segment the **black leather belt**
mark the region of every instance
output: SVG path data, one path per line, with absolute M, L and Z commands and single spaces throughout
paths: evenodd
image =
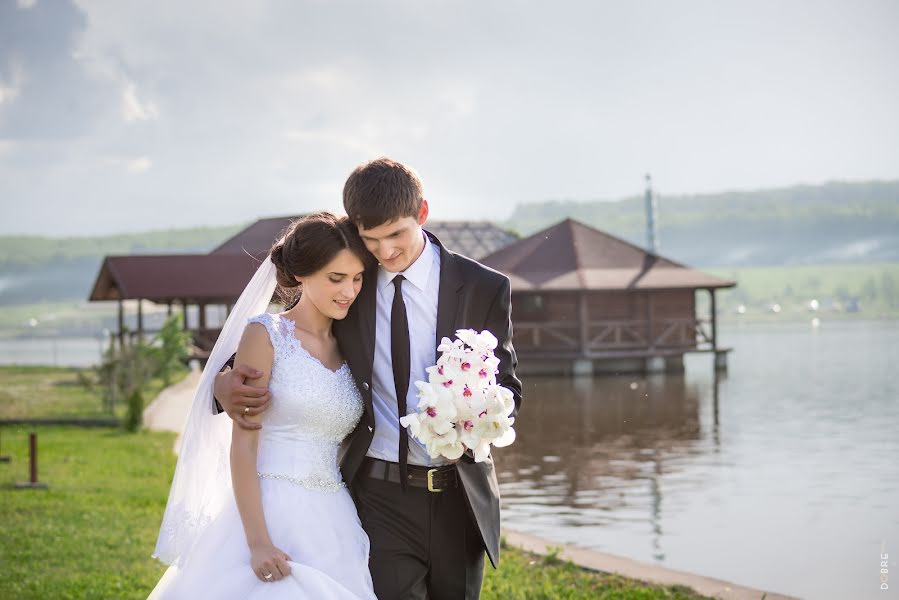
M 413 486 L 426 488 L 431 492 L 440 492 L 444 489 L 458 487 L 458 477 L 455 465 L 449 465 L 432 468 L 414 465 L 408 465 L 408 484 Z M 400 471 L 397 463 L 366 457 L 363 462 L 361 469 L 363 474 L 369 477 L 400 484 Z

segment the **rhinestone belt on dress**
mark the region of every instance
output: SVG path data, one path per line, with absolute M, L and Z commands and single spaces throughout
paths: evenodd
M 257 474 L 260 478 L 281 480 L 286 481 L 313 491 L 328 492 L 336 492 L 346 487 L 345 482 L 336 480 L 327 476 L 316 474 L 302 478 L 298 478 L 283 474 L 279 474 L 259 472 Z

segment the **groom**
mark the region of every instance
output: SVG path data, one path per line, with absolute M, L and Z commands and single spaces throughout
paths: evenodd
M 334 322 L 334 332 L 366 406 L 359 424 L 342 445 L 341 473 L 352 491 L 364 529 L 371 540 L 370 568 L 377 596 L 382 599 L 477 599 L 480 593 L 485 550 L 495 568 L 499 561 L 499 493 L 492 458 L 477 464 L 469 452 L 457 461 L 431 458 L 422 444 L 407 434 L 398 419 L 418 409 L 414 381 L 427 379 L 426 368 L 436 363 L 436 348 L 443 337 L 453 337 L 457 329 L 489 330 L 497 337 L 498 383 L 513 392 L 516 414 L 521 402 L 521 384 L 515 374 L 517 359 L 512 344 L 510 284 L 507 277 L 470 259 L 447 250 L 434 235 L 421 229 L 429 213 L 420 180 L 412 169 L 384 157 L 358 166 L 347 179 L 343 193 L 344 207 L 366 245 L 380 263 L 365 271 L 363 288 L 344 320 Z M 242 426 L 253 427 L 242 415 L 257 414 L 267 408 L 268 395 L 242 383 L 252 373 L 239 364 L 235 369 L 219 376 L 214 391 L 223 408 Z

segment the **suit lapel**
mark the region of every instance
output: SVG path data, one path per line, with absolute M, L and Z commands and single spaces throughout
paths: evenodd
M 436 236 L 429 232 L 426 232 L 432 243 L 436 244 L 440 250 L 441 266 L 438 299 L 436 334 L 436 345 L 439 345 L 443 337 L 453 338 L 456 328 L 457 316 L 461 291 L 464 283 L 461 277 L 454 255 L 445 248 Z
M 364 283 L 358 299 L 358 308 L 362 354 L 362 362 L 359 367 L 358 377 L 370 386 L 372 381 L 376 329 L 375 324 L 378 267 L 376 266 L 364 272 Z M 371 393 L 364 394 L 368 411 L 372 415 Z

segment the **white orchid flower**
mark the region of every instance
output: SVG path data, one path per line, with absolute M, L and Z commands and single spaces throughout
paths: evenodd
M 511 421 L 509 426 L 502 435 L 498 437 L 492 441 L 493 446 L 498 447 L 505 447 L 511 445 L 515 441 L 516 437 L 516 433 L 515 429 L 511 425 Z
M 408 428 L 409 432 L 413 437 L 420 438 L 421 432 L 421 428 L 420 413 L 412 413 L 400 418 L 400 423 L 403 427 Z
M 475 343 L 471 345 L 479 350 L 485 350 L 492 351 L 497 347 L 498 341 L 496 337 L 488 330 L 485 330 L 476 335 Z
M 475 462 L 483 462 L 489 457 L 490 449 L 490 443 L 486 441 L 482 441 L 479 445 L 473 448 L 474 458 Z
M 507 416 L 512 414 L 515 408 L 514 399 L 514 395 L 512 391 L 502 386 L 496 386 L 494 389 L 494 397 L 501 403 L 503 412 L 501 413 Z
M 464 451 L 464 447 L 455 429 L 451 427 L 445 432 L 435 436 L 427 443 L 427 447 L 430 457 L 435 458 L 441 455 L 450 459 L 459 458 Z
M 462 342 L 472 348 L 476 346 L 478 342 L 478 334 L 475 330 L 471 329 L 460 329 L 456 331 L 456 337 Z
M 460 420 L 457 425 L 457 429 L 461 442 L 468 448 L 475 448 L 481 445 L 482 441 L 475 427 L 475 423 L 478 417 L 473 417 L 468 419 Z

